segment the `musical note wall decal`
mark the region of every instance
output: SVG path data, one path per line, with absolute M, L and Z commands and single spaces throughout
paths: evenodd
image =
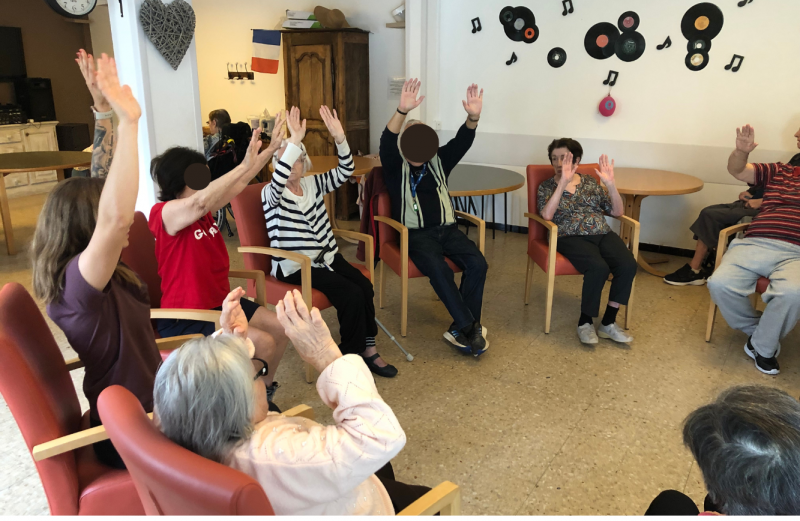
M 562 11 L 562 16 L 566 16 L 574 12 L 573 0 L 562 0 L 562 4 L 564 8 L 563 13 Z M 567 8 L 567 4 L 569 4 L 569 8 Z
M 610 70 L 609 73 L 608 77 L 605 81 L 604 79 L 603 85 L 607 85 L 611 87 L 615 86 L 619 73 L 616 71 Z
M 480 21 L 479 17 L 476 17 L 471 20 L 473 26 L 472 31 L 473 35 L 477 32 L 482 30 L 481 22 Z
M 751 3 L 752 3 L 753 0 L 742 0 L 737 3 L 738 7 L 743 7 L 748 4 Z
M 506 65 L 511 65 L 511 64 L 516 62 L 517 61 L 517 57 L 515 53 L 513 51 L 510 60 L 506 61 Z
M 738 54 L 734 54 L 730 63 L 725 66 L 725 70 L 730 70 L 735 73 L 738 72 L 741 67 L 744 57 Z M 734 67 L 734 63 L 738 59 L 738 63 Z
M 657 50 L 662 50 L 670 47 L 672 43 L 670 37 L 668 36 L 663 44 L 659 45 L 657 45 Z

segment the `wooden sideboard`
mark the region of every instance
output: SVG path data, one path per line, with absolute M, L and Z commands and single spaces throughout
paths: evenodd
M 44 151 L 58 151 L 58 144 L 56 134 L 56 126 L 59 122 L 42 122 L 14 125 L 0 125 L 0 153 Z M 10 174 L 4 177 L 5 188 L 9 189 L 58 180 L 56 170 L 48 171 Z

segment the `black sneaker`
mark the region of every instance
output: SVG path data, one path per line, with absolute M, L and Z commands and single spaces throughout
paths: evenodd
M 745 353 L 755 361 L 756 368 L 763 373 L 771 375 L 777 375 L 780 371 L 778 362 L 776 357 L 767 358 L 760 356 L 751 343 L 751 339 L 749 338 L 744 347 Z
M 444 334 L 443 337 L 459 351 L 464 354 L 473 354 L 470 348 L 467 344 L 467 337 L 457 328 L 455 323 L 452 323 Z
M 482 327 L 480 323 L 476 322 L 474 325 L 472 330 L 469 335 L 468 340 L 471 350 L 471 354 L 475 357 L 482 355 L 489 347 L 489 343 L 485 338 L 485 328 Z
M 664 282 L 671 285 L 680 286 L 686 286 L 690 285 L 695 286 L 704 285 L 706 282 L 706 273 L 702 270 L 698 273 L 694 272 L 688 263 L 673 273 L 668 275 L 663 278 Z

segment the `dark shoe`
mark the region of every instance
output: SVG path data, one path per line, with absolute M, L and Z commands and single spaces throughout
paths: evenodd
M 695 286 L 704 285 L 706 282 L 706 273 L 701 269 L 699 273 L 694 272 L 688 263 L 673 273 L 668 275 L 663 278 L 664 282 L 671 285 L 680 286 L 686 286 L 690 285 Z
M 277 405 L 270 401 L 268 401 L 268 410 L 271 412 L 281 413 L 283 412 L 279 409 Z
M 375 364 L 375 360 L 381 356 L 377 353 L 369 357 L 362 357 L 370 371 L 375 374 L 387 378 L 392 378 L 397 375 L 398 371 L 393 365 L 388 364 L 384 367 L 381 367 Z
M 444 334 L 443 337 L 458 350 L 464 354 L 471 354 L 471 349 L 466 344 L 466 339 L 463 333 L 457 328 L 455 323 L 452 323 Z
M 266 387 L 267 393 L 268 402 L 273 402 L 274 400 L 274 396 L 276 391 L 280 386 L 279 382 L 274 381 L 271 385 Z
M 771 375 L 777 375 L 780 371 L 778 362 L 776 357 L 767 358 L 760 356 L 751 343 L 750 337 L 744 347 L 745 353 L 755 361 L 756 368 L 763 373 Z
M 471 354 L 475 357 L 482 355 L 489 347 L 489 343 L 485 338 L 484 332 L 485 330 L 480 323 L 476 322 L 468 336 L 468 342 L 471 350 Z

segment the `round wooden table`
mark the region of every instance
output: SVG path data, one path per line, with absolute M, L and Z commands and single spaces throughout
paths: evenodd
M 307 175 L 319 175 L 337 167 L 339 161 L 338 156 L 308 156 L 312 163 L 312 167 L 307 173 Z M 375 167 L 380 167 L 381 163 L 379 158 L 375 158 L 359 156 L 353 156 L 354 164 L 354 171 L 352 176 L 358 177 L 366 175 Z M 335 214 L 336 210 L 336 197 L 334 191 L 324 196 L 325 205 L 333 228 L 338 228 Z
M 690 194 L 700 191 L 704 186 L 703 181 L 693 176 L 668 171 L 638 168 L 628 168 L 620 167 L 615 169 L 616 187 L 625 200 L 625 215 L 639 221 L 642 200 L 649 196 L 666 196 Z M 641 267 L 651 274 L 663 278 L 667 274 L 657 270 L 650 265 L 666 261 L 664 260 L 655 260 L 647 261 L 640 252 L 637 261 Z M 627 243 L 630 238 L 630 229 L 626 226 L 622 226 L 621 233 L 623 240 Z
M 29 172 L 56 170 L 58 181 L 64 180 L 64 169 L 90 166 L 92 154 L 87 152 L 57 151 L 55 152 L 24 152 L 0 154 L 0 171 L 3 177 L 9 174 Z M 4 182 L 0 182 L 0 207 L 8 254 L 12 256 L 16 253 L 7 195 Z
M 507 234 L 507 194 L 524 186 L 526 177 L 516 172 L 501 168 L 476 165 L 459 165 L 454 168 L 449 177 L 448 182 L 449 192 L 452 197 L 492 196 L 493 216 L 496 224 L 495 201 L 495 195 L 504 194 L 504 229 Z M 482 214 L 480 218 L 484 218 L 485 205 L 482 204 Z M 496 226 L 492 227 L 492 235 L 494 239 Z M 468 206 L 472 204 L 471 198 L 465 210 L 469 211 Z

